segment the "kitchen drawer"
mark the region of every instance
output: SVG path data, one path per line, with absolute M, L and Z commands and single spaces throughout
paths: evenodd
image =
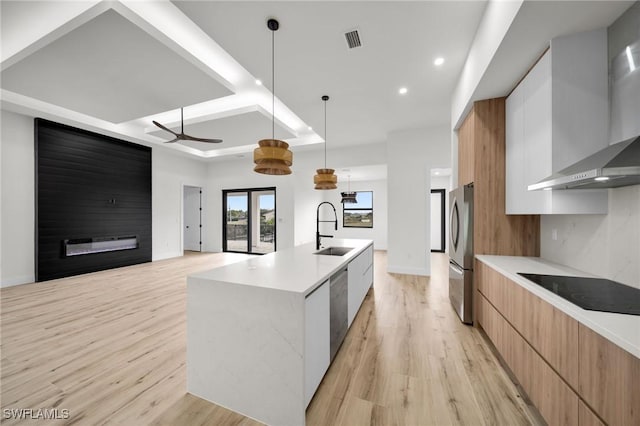
M 580 323 L 579 330 L 579 346 L 580 350 L 579 369 L 579 392 L 588 405 L 606 422 L 611 425 L 640 425 L 640 359 L 622 349 Z
M 579 414 L 578 412 L 579 424 L 581 426 L 606 426 L 586 405 L 581 399 L 579 402 Z
M 510 369 L 542 416 L 549 425 L 578 425 L 578 405 L 579 399 L 577 395 L 547 363 L 522 337 L 484 297 L 480 296 L 479 308 L 481 325 Z
M 578 322 L 571 318 L 540 298 L 481 262 L 477 262 L 476 271 L 478 275 L 478 289 L 525 339 L 574 389 L 578 389 Z

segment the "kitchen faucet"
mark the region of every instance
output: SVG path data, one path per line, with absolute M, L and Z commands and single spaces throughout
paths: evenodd
M 338 227 L 337 213 L 333 204 L 325 201 L 319 204 L 317 208 L 316 219 L 316 250 L 320 250 L 321 237 L 332 238 L 334 237 L 331 235 L 321 235 L 319 231 L 319 222 L 333 222 L 335 226 L 335 230 L 337 231 Z M 319 208 L 324 204 L 328 204 L 332 207 L 334 214 L 335 220 L 323 221 L 319 220 Z

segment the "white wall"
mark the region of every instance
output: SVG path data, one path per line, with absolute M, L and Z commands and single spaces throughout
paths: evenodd
M 284 176 L 276 176 L 264 175 L 253 172 L 252 156 L 248 155 L 245 159 L 226 162 L 213 162 L 208 165 L 208 169 L 206 189 L 207 199 L 203 203 L 207 212 L 207 218 L 203 220 L 204 230 L 204 251 L 210 251 L 217 252 L 222 251 L 222 190 L 229 189 L 276 187 L 276 249 L 280 250 L 294 246 L 294 187 L 296 174 Z
M 207 165 L 201 162 L 183 157 L 158 149 L 152 149 L 152 261 L 173 257 L 182 256 L 182 243 L 183 185 L 203 187 L 203 205 L 209 194 L 205 186 L 207 179 Z M 208 211 L 203 209 L 203 234 L 206 228 Z
M 1 139 L 0 143 L 1 159 L 1 214 L 0 237 L 1 241 L 0 264 L 0 283 L 2 287 L 35 281 L 34 258 L 34 214 L 35 210 L 34 179 L 34 125 L 33 118 L 1 110 Z
M 435 168 L 450 168 L 451 131 L 449 125 L 439 127 L 395 132 L 389 135 L 387 144 L 388 186 L 388 272 L 422 275 L 430 275 L 430 169 Z
M 629 285 L 640 288 L 640 185 L 609 189 L 609 213 L 605 215 L 542 215 L 541 220 L 541 257 L 548 260 Z M 551 239 L 554 229 L 557 233 L 557 240 Z
M 387 180 L 376 180 L 374 181 L 351 181 L 350 188 L 351 191 L 373 191 L 373 228 L 343 228 L 343 206 L 341 203 L 341 193 L 348 190 L 348 182 L 338 182 L 338 190 L 322 191 L 326 193 L 324 200 L 330 202 L 335 206 L 338 218 L 338 231 L 334 231 L 330 223 L 324 223 L 320 225 L 320 230 L 321 234 L 332 235 L 337 238 L 370 239 L 374 241 L 374 250 L 388 250 L 387 237 L 388 220 L 387 209 L 388 204 L 387 195 Z M 323 207 L 321 218 L 330 220 L 329 207 Z M 330 239 L 325 239 L 322 243 L 326 246 L 330 245 Z
M 315 237 L 317 205 L 328 197 L 339 196 L 339 190 L 321 191 L 314 189 L 313 178 L 316 169 L 324 166 L 324 153 L 316 149 L 294 153 L 292 174 L 287 176 L 271 176 L 254 173 L 251 154 L 241 159 L 223 162 L 215 161 L 208 164 L 207 190 L 210 195 L 206 207 L 209 213 L 207 234 L 204 239 L 205 243 L 204 251 L 222 251 L 222 190 L 276 186 L 277 232 L 277 250 L 279 250 L 314 241 Z M 386 144 L 372 144 L 327 151 L 327 166 L 339 170 L 344 167 L 352 167 L 386 163 Z M 339 200 L 335 204 L 340 217 Z
M 0 230 L 2 245 L 0 261 L 1 286 L 5 286 L 33 282 L 35 278 L 34 258 L 35 254 L 34 241 L 35 208 L 34 181 L 34 138 L 33 117 L 17 114 L 2 110 L 1 151 L 1 173 L 2 181 L 1 226 Z M 152 258 L 155 260 L 182 255 L 182 185 L 205 186 L 207 175 L 207 164 L 170 153 L 161 149 L 152 149 L 152 216 L 153 238 Z M 205 190 L 203 198 L 208 196 Z

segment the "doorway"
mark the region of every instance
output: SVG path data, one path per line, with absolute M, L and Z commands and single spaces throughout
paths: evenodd
M 276 251 L 276 187 L 264 188 L 238 189 L 223 190 L 223 251 L 253 254 L 264 254 Z
M 193 251 L 202 252 L 202 191 L 201 187 L 183 186 L 183 251 Z
M 431 189 L 431 252 L 434 252 L 445 253 L 445 189 Z

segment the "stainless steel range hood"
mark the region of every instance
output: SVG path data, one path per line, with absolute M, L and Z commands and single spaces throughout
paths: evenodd
M 537 183 L 528 186 L 528 191 L 551 189 L 579 189 L 612 188 L 640 184 L 640 135 L 636 137 L 614 144 L 556 173 Z

